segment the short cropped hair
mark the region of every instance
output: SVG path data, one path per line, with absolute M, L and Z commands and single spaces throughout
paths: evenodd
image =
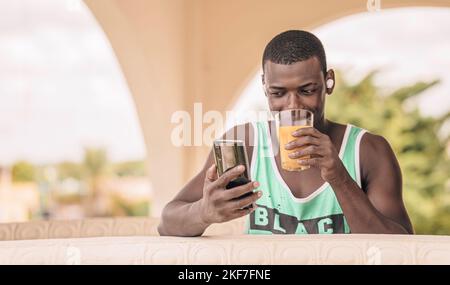
M 315 56 L 319 60 L 322 70 L 325 76 L 327 70 L 326 57 L 324 48 L 321 42 L 316 36 L 309 32 L 301 30 L 289 30 L 275 36 L 266 46 L 263 55 L 262 66 L 264 71 L 264 65 L 267 60 L 269 60 L 274 63 L 289 65 L 301 61 L 303 61 Z

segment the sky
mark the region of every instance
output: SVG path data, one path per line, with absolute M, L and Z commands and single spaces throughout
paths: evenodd
M 0 166 L 22 159 L 38 163 L 51 163 L 67 160 L 80 161 L 85 146 L 100 146 L 106 148 L 111 159 L 116 161 L 145 158 L 146 151 L 134 104 L 121 70 L 107 39 L 97 22 L 83 3 L 77 0 L 0 0 Z M 410 8 L 385 10 L 375 13 L 365 13 L 342 18 L 312 31 L 323 41 L 327 54 L 329 67 L 344 71 L 348 80 L 354 81 L 377 67 L 381 70 L 376 83 L 382 88 L 388 89 L 422 80 L 442 79 L 442 83 L 426 92 L 417 103 L 424 115 L 440 115 L 450 110 L 450 76 L 447 72 L 450 68 L 450 9 Z M 235 110 L 242 113 L 254 104 L 265 104 L 258 72 L 236 104 Z

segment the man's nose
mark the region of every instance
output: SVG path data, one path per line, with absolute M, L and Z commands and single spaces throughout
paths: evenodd
M 287 109 L 301 109 L 305 108 L 303 106 L 302 100 L 300 95 L 299 97 L 296 93 L 290 92 L 288 95 L 288 100 Z

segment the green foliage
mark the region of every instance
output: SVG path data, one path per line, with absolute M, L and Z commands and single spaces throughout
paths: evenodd
M 34 181 L 36 174 L 36 169 L 34 165 L 25 161 L 20 161 L 15 163 L 12 167 L 12 178 L 13 182 L 30 182 Z
M 86 148 L 84 156 L 83 165 L 84 170 L 87 175 L 92 178 L 96 178 L 100 176 L 106 172 L 108 164 L 108 159 L 106 150 L 101 148 Z
M 83 176 L 83 166 L 77 163 L 71 162 L 66 161 L 66 162 L 59 163 L 57 166 L 59 177 L 59 179 L 64 180 L 62 179 L 73 178 L 79 180 L 81 180 Z
M 148 216 L 150 211 L 150 203 L 148 200 L 144 200 L 132 202 L 126 200 L 115 194 L 112 198 L 112 216 Z
M 388 140 L 396 155 L 401 167 L 403 176 L 403 190 L 405 203 L 417 234 L 450 234 L 450 192 L 446 184 L 449 180 L 450 166 L 449 159 L 446 153 L 446 145 L 448 141 L 448 137 L 443 140 L 439 138 L 438 134 L 442 126 L 449 117 L 449 113 L 439 118 L 425 117 L 421 115 L 417 108 L 404 108 L 407 102 L 431 87 L 439 83 L 439 81 L 425 82 L 420 82 L 398 89 L 389 95 L 383 95 L 373 82 L 376 71 L 374 71 L 352 86 L 337 74 L 337 87 L 332 96 L 328 97 L 326 107 L 326 115 L 328 119 L 343 123 L 350 123 L 364 128 L 375 134 L 382 135 Z
M 145 161 L 141 160 L 139 161 L 129 161 L 118 163 L 114 165 L 114 173 L 120 177 L 125 176 L 146 176 L 147 174 L 146 172 Z

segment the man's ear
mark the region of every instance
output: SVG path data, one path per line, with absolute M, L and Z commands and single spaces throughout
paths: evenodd
M 329 69 L 325 77 L 326 93 L 330 95 L 331 95 L 334 89 L 335 85 L 335 74 L 333 69 Z

